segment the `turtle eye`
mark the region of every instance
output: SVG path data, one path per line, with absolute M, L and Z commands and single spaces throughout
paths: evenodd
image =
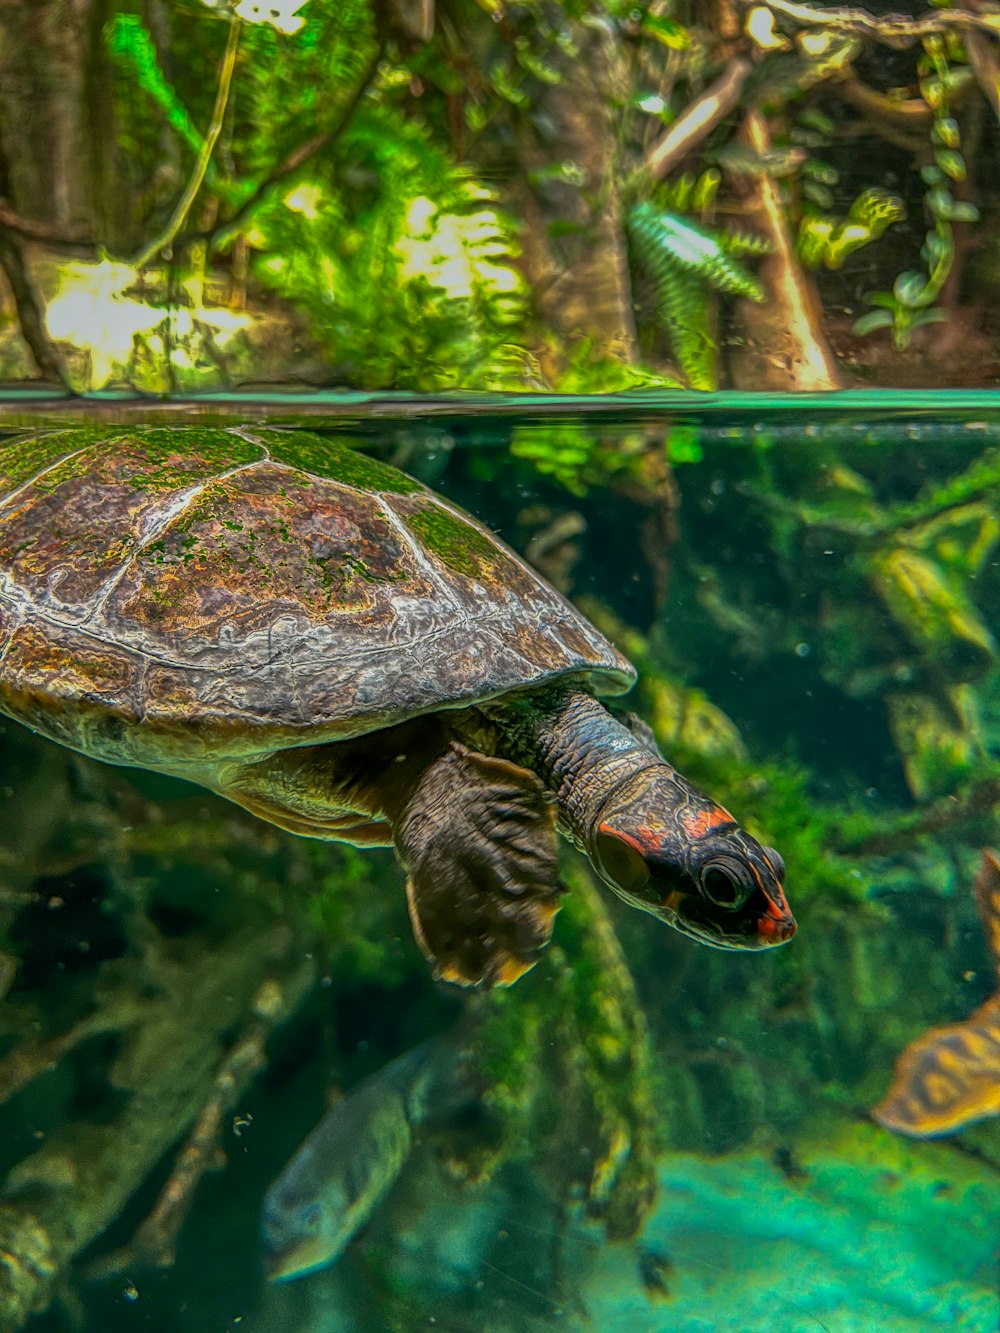
M 600 867 L 613 885 L 631 894 L 639 894 L 647 885 L 649 878 L 649 869 L 640 851 L 622 838 L 612 833 L 600 832 L 595 847 Z
M 750 894 L 751 888 L 734 866 L 714 862 L 707 865 L 701 872 L 700 881 L 702 892 L 715 905 L 726 908 L 736 908 L 742 905 Z

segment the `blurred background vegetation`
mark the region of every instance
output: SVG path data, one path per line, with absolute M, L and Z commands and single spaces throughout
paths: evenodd
M 38 0 L 0 15 L 0 262 L 4 275 L 0 376 L 15 380 L 37 375 L 81 389 L 131 385 L 152 393 L 263 382 L 374 389 L 512 388 L 590 392 L 645 386 L 821 388 L 860 383 L 993 384 L 997 367 L 997 19 L 987 5 L 943 6 L 912 20 L 877 2 L 866 24 L 849 9 L 741 0 L 309 0 L 262 5 L 203 0 Z

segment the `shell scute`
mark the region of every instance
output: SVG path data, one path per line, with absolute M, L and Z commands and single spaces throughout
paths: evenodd
M 392 591 L 404 583 L 411 597 L 432 597 L 435 589 L 416 567 L 375 496 L 314 479 L 271 461 L 207 485 L 192 504 L 161 532 L 156 542 L 136 555 L 103 608 L 105 623 L 114 633 L 132 637 L 138 632 L 151 650 L 196 661 L 217 650 L 249 652 L 248 664 L 268 654 L 277 624 L 284 616 L 301 632 L 335 618 L 362 620 L 372 635 L 387 618 Z
M 314 434 L 253 430 L 168 429 L 55 434 L 0 506 L 0 613 L 10 621 L 9 648 L 0 662 L 0 708 L 87 752 L 175 772 L 211 767 L 234 757 L 354 735 L 441 708 L 455 708 L 572 674 L 589 678 L 600 691 L 619 692 L 631 684 L 633 670 L 585 618 L 476 521 L 405 475 Z
M 133 432 L 96 438 L 87 430 L 82 446 L 74 450 L 72 430 L 49 437 L 49 465 L 9 495 L 0 507 L 0 564 L 6 585 L 16 587 L 23 597 L 78 622 L 92 617 L 103 592 L 169 516 L 218 471 L 245 465 L 262 456 L 262 449 L 232 435 L 206 453 L 203 441 L 176 440 L 177 433 L 162 430 L 137 439 Z
M 77 744 L 78 734 L 74 719 L 66 707 L 81 701 L 101 712 L 112 712 L 124 719 L 134 716 L 143 662 L 127 651 L 82 634 L 71 627 L 62 628 L 23 621 L 14 627 L 4 652 L 0 678 L 0 705 L 4 711 L 35 729 L 71 744 Z M 104 748 L 98 744 L 89 744 L 88 752 L 105 758 Z
M 267 450 L 270 457 L 276 461 L 325 479 L 369 492 L 392 494 L 408 494 L 425 490 L 419 482 L 396 469 L 352 448 L 341 439 L 333 439 L 305 431 L 290 432 L 273 429 L 255 429 L 246 433 L 248 437 L 260 442 Z

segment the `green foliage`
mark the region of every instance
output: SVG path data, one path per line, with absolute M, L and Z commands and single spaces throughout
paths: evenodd
M 150 32 L 139 16 L 130 14 L 116 14 L 103 31 L 105 44 L 114 61 L 134 78 L 139 88 L 161 109 L 169 125 L 196 154 L 202 146 L 202 137 L 176 92 L 163 73 Z
M 304 139 L 303 126 L 318 134 L 335 118 L 357 84 L 375 49 L 374 24 L 368 0 L 338 0 L 338 4 L 309 4 L 301 29 L 277 31 L 266 18 L 246 25 L 240 34 L 241 54 L 234 106 L 227 129 L 226 173 L 214 161 L 209 164 L 205 182 L 213 193 L 234 207 L 254 193 L 263 177 Z M 105 28 L 104 41 L 122 82 L 118 90 L 119 116 L 132 156 L 152 174 L 163 159 L 158 123 L 145 125 L 143 101 L 133 95 L 137 87 L 177 136 L 196 154 L 203 146 L 199 124 L 207 124 L 212 100 L 217 33 L 224 26 L 207 18 L 193 22 L 190 11 L 172 15 L 169 48 L 179 87 L 166 77 L 152 34 L 140 17 L 130 14 L 116 14 Z
M 524 286 L 513 264 L 516 253 L 514 230 L 489 191 L 470 172 L 451 163 L 419 125 L 386 108 L 364 108 L 342 139 L 334 172 L 295 189 L 260 212 L 254 242 L 264 252 L 256 267 L 260 278 L 305 311 L 315 335 L 327 351 L 334 377 L 375 388 L 400 388 L 428 391 L 457 387 L 495 389 L 517 384 L 523 360 L 512 348 L 525 316 Z
M 606 486 L 616 478 L 634 475 L 648 452 L 648 441 L 641 431 L 626 436 L 614 431 L 609 435 L 591 425 L 568 419 L 514 426 L 509 449 L 513 456 L 530 462 L 539 473 L 554 480 L 578 497 L 597 487 Z M 611 393 L 650 388 L 680 388 L 677 380 L 615 358 L 595 355 L 593 342 L 585 339 L 576 345 L 554 388 L 565 394 Z M 679 425 L 668 432 L 668 441 L 677 439 L 677 455 L 674 461 L 694 461 L 698 446 Z
M 814 212 L 806 214 L 800 222 L 796 249 L 806 267 L 815 268 L 823 266 L 833 270 L 841 268 L 849 254 L 881 237 L 889 226 L 905 218 L 905 209 L 901 200 L 878 188 L 872 188 L 859 195 L 852 205 L 845 220 Z
M 623 361 L 619 358 L 596 352 L 593 340 L 584 338 L 574 344 L 560 373 L 551 387 L 561 393 L 579 395 L 601 393 L 612 393 L 655 388 L 676 388 L 683 387 L 677 379 L 640 364 Z
M 654 13 L 651 8 L 643 8 L 632 11 L 632 15 L 638 13 L 637 26 L 639 34 L 652 40 L 673 51 L 687 50 L 691 45 L 691 35 L 687 28 L 668 15 L 661 13 Z
M 692 388 L 711 390 L 717 388 L 716 345 L 710 326 L 709 298 L 712 291 L 742 296 L 761 303 L 767 298 L 761 284 L 732 256 L 737 252 L 760 253 L 766 248 L 757 238 L 734 236 L 709 230 L 675 214 L 659 210 L 648 201 L 634 205 L 626 216 L 629 237 L 639 268 L 651 278 L 655 290 L 657 319 L 668 335 L 678 362 Z
M 234 146 L 240 155 L 240 175 L 251 181 L 269 172 L 295 146 L 338 121 L 344 104 L 363 77 L 376 48 L 374 17 L 369 0 L 339 0 L 334 4 L 311 2 L 304 10 L 305 26 L 290 38 L 261 23 L 245 30 L 242 37 L 243 61 L 237 91 L 238 126 Z
M 948 187 L 949 181 L 962 181 L 965 176 L 965 163 L 959 151 L 960 134 L 957 122 L 950 115 L 949 98 L 966 80 L 968 72 L 954 69 L 949 60 L 955 53 L 941 35 L 930 35 L 923 40 L 924 55 L 918 64 L 921 94 L 935 116 L 932 132 L 935 162 L 924 167 L 921 174 L 928 189 L 924 200 L 933 224 L 927 233 L 921 252 L 927 272 L 907 271 L 897 277 L 892 290 L 867 293 L 864 300 L 875 308 L 853 324 L 853 332 L 860 337 L 881 328 L 891 328 L 895 347 L 904 350 L 917 327 L 947 319 L 947 313 L 935 304 L 951 271 L 955 249 L 952 223 L 978 221 L 978 211 L 972 203 L 956 201 Z
M 410 946 L 402 883 L 394 866 L 376 859 L 377 854 L 346 845 L 309 843 L 306 849 L 313 866 L 309 895 L 305 901 L 305 912 L 326 949 L 326 965 L 335 970 L 339 983 L 374 983 L 388 988 L 424 974 L 423 958 Z
M 592 488 L 607 485 L 615 475 L 627 472 L 635 461 L 642 456 L 647 446 L 640 434 L 630 439 L 617 439 L 610 444 L 592 427 L 569 419 L 540 427 L 532 425 L 515 427 L 511 434 L 510 451 L 513 456 L 530 462 L 539 473 L 559 483 L 576 496 L 583 496 Z

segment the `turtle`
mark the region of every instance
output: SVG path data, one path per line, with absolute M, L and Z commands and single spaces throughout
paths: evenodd
M 293 834 L 394 848 L 404 869 L 412 930 L 436 977 L 468 986 L 509 985 L 534 964 L 550 937 L 560 900 L 556 832 L 569 837 L 616 895 L 699 942 L 725 949 L 753 949 L 784 943 L 796 930 L 782 887 L 784 863 L 665 761 L 645 724 L 613 713 L 600 698 L 623 694 L 637 679 L 633 666 L 585 617 L 482 524 L 408 475 L 360 451 L 351 440 L 298 429 L 187 426 L 57 429 L 9 440 L 0 449 L 0 711 L 56 742 L 96 759 L 189 779 Z

